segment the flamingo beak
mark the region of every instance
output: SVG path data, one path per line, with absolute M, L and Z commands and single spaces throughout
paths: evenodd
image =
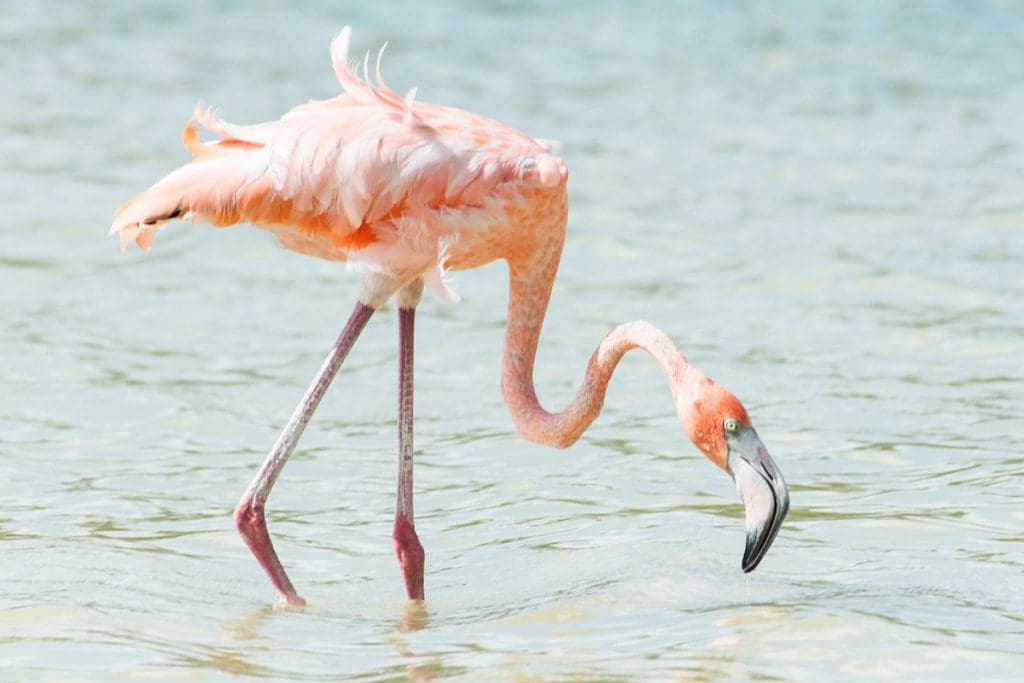
M 764 557 L 775 538 L 788 511 L 789 505 L 788 489 L 781 473 L 753 428 L 745 427 L 732 434 L 727 434 L 728 454 L 728 471 L 736 483 L 738 494 L 744 505 L 747 531 L 746 546 L 741 566 L 744 572 L 752 572 Z

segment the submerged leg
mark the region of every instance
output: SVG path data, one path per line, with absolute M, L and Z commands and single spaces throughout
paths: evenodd
M 415 308 L 422 292 L 422 281 L 407 286 L 399 295 L 399 349 L 398 440 L 398 466 L 395 521 L 393 533 L 394 547 L 403 576 L 408 599 L 415 600 L 424 600 L 424 564 L 425 554 L 414 528 L 413 499 L 413 361 Z
M 235 510 L 234 519 L 239 532 L 281 596 L 291 605 L 301 606 L 306 603 L 296 592 L 274 549 L 267 529 L 264 510 L 266 500 L 285 463 L 292 452 L 327 388 L 374 311 L 375 307 L 359 302 L 313 381 Z

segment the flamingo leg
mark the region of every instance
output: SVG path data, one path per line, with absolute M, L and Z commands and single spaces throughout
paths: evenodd
M 425 554 L 414 527 L 413 500 L 413 362 L 415 303 L 408 307 L 399 306 L 399 368 L 398 429 L 398 466 L 395 520 L 393 534 L 394 548 L 403 577 L 408 598 L 414 600 L 424 600 L 424 564 Z
M 275 482 L 329 385 L 376 308 L 359 302 L 314 379 L 236 508 L 234 518 L 237 529 L 281 596 L 291 605 L 302 606 L 306 603 L 296 592 L 273 547 L 265 520 L 265 503 Z

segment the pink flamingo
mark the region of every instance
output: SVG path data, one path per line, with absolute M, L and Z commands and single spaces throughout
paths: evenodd
M 245 126 L 230 124 L 200 105 L 184 130 L 183 143 L 194 158 L 121 207 L 112 228 L 124 249 L 132 241 L 147 251 L 156 232 L 170 219 L 185 218 L 224 226 L 244 221 L 272 230 L 286 248 L 327 259 L 353 262 L 363 273 L 356 307 L 320 370 L 234 511 L 236 527 L 280 595 L 291 605 L 304 605 L 273 548 L 265 520 L 265 505 L 272 488 L 330 382 L 372 314 L 394 296 L 399 310 L 398 480 L 393 542 L 409 599 L 423 600 L 424 553 L 413 524 L 413 352 L 414 312 L 426 282 L 444 296 L 454 297 L 445 277 L 446 271 L 473 268 L 501 258 L 509 265 L 510 287 L 502 369 L 502 394 L 519 431 L 527 440 L 560 448 L 570 447 L 598 416 L 612 372 L 625 352 L 638 347 L 651 353 L 667 377 L 677 414 L 688 437 L 707 458 L 732 476 L 745 507 L 747 535 L 742 570 L 753 571 L 770 547 L 788 510 L 788 489 L 737 397 L 689 363 L 665 333 L 642 320 L 617 326 L 602 340 L 591 357 L 578 393 L 566 409 L 554 414 L 541 407 L 534 388 L 533 369 L 538 340 L 561 255 L 567 223 L 566 165 L 547 145 L 492 119 L 464 111 L 415 101 L 415 89 L 403 98 L 382 83 L 378 54 L 375 86 L 368 75 L 368 54 L 361 79 L 348 63 L 349 27 L 332 42 L 331 57 L 343 94 L 294 108 L 277 121 Z M 211 142 L 199 141 L 195 119 L 220 138 Z

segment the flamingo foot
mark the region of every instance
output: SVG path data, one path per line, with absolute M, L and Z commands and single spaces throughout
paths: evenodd
M 424 577 L 425 553 L 419 540 L 412 523 L 406 516 L 400 514 L 396 516 L 393 534 L 394 548 L 403 576 L 408 598 L 412 600 L 422 601 L 424 597 Z
M 304 608 L 307 603 L 295 590 L 282 565 L 273 547 L 266 525 L 264 507 L 244 498 L 238 505 L 234 513 L 236 528 L 280 595 L 290 607 Z

